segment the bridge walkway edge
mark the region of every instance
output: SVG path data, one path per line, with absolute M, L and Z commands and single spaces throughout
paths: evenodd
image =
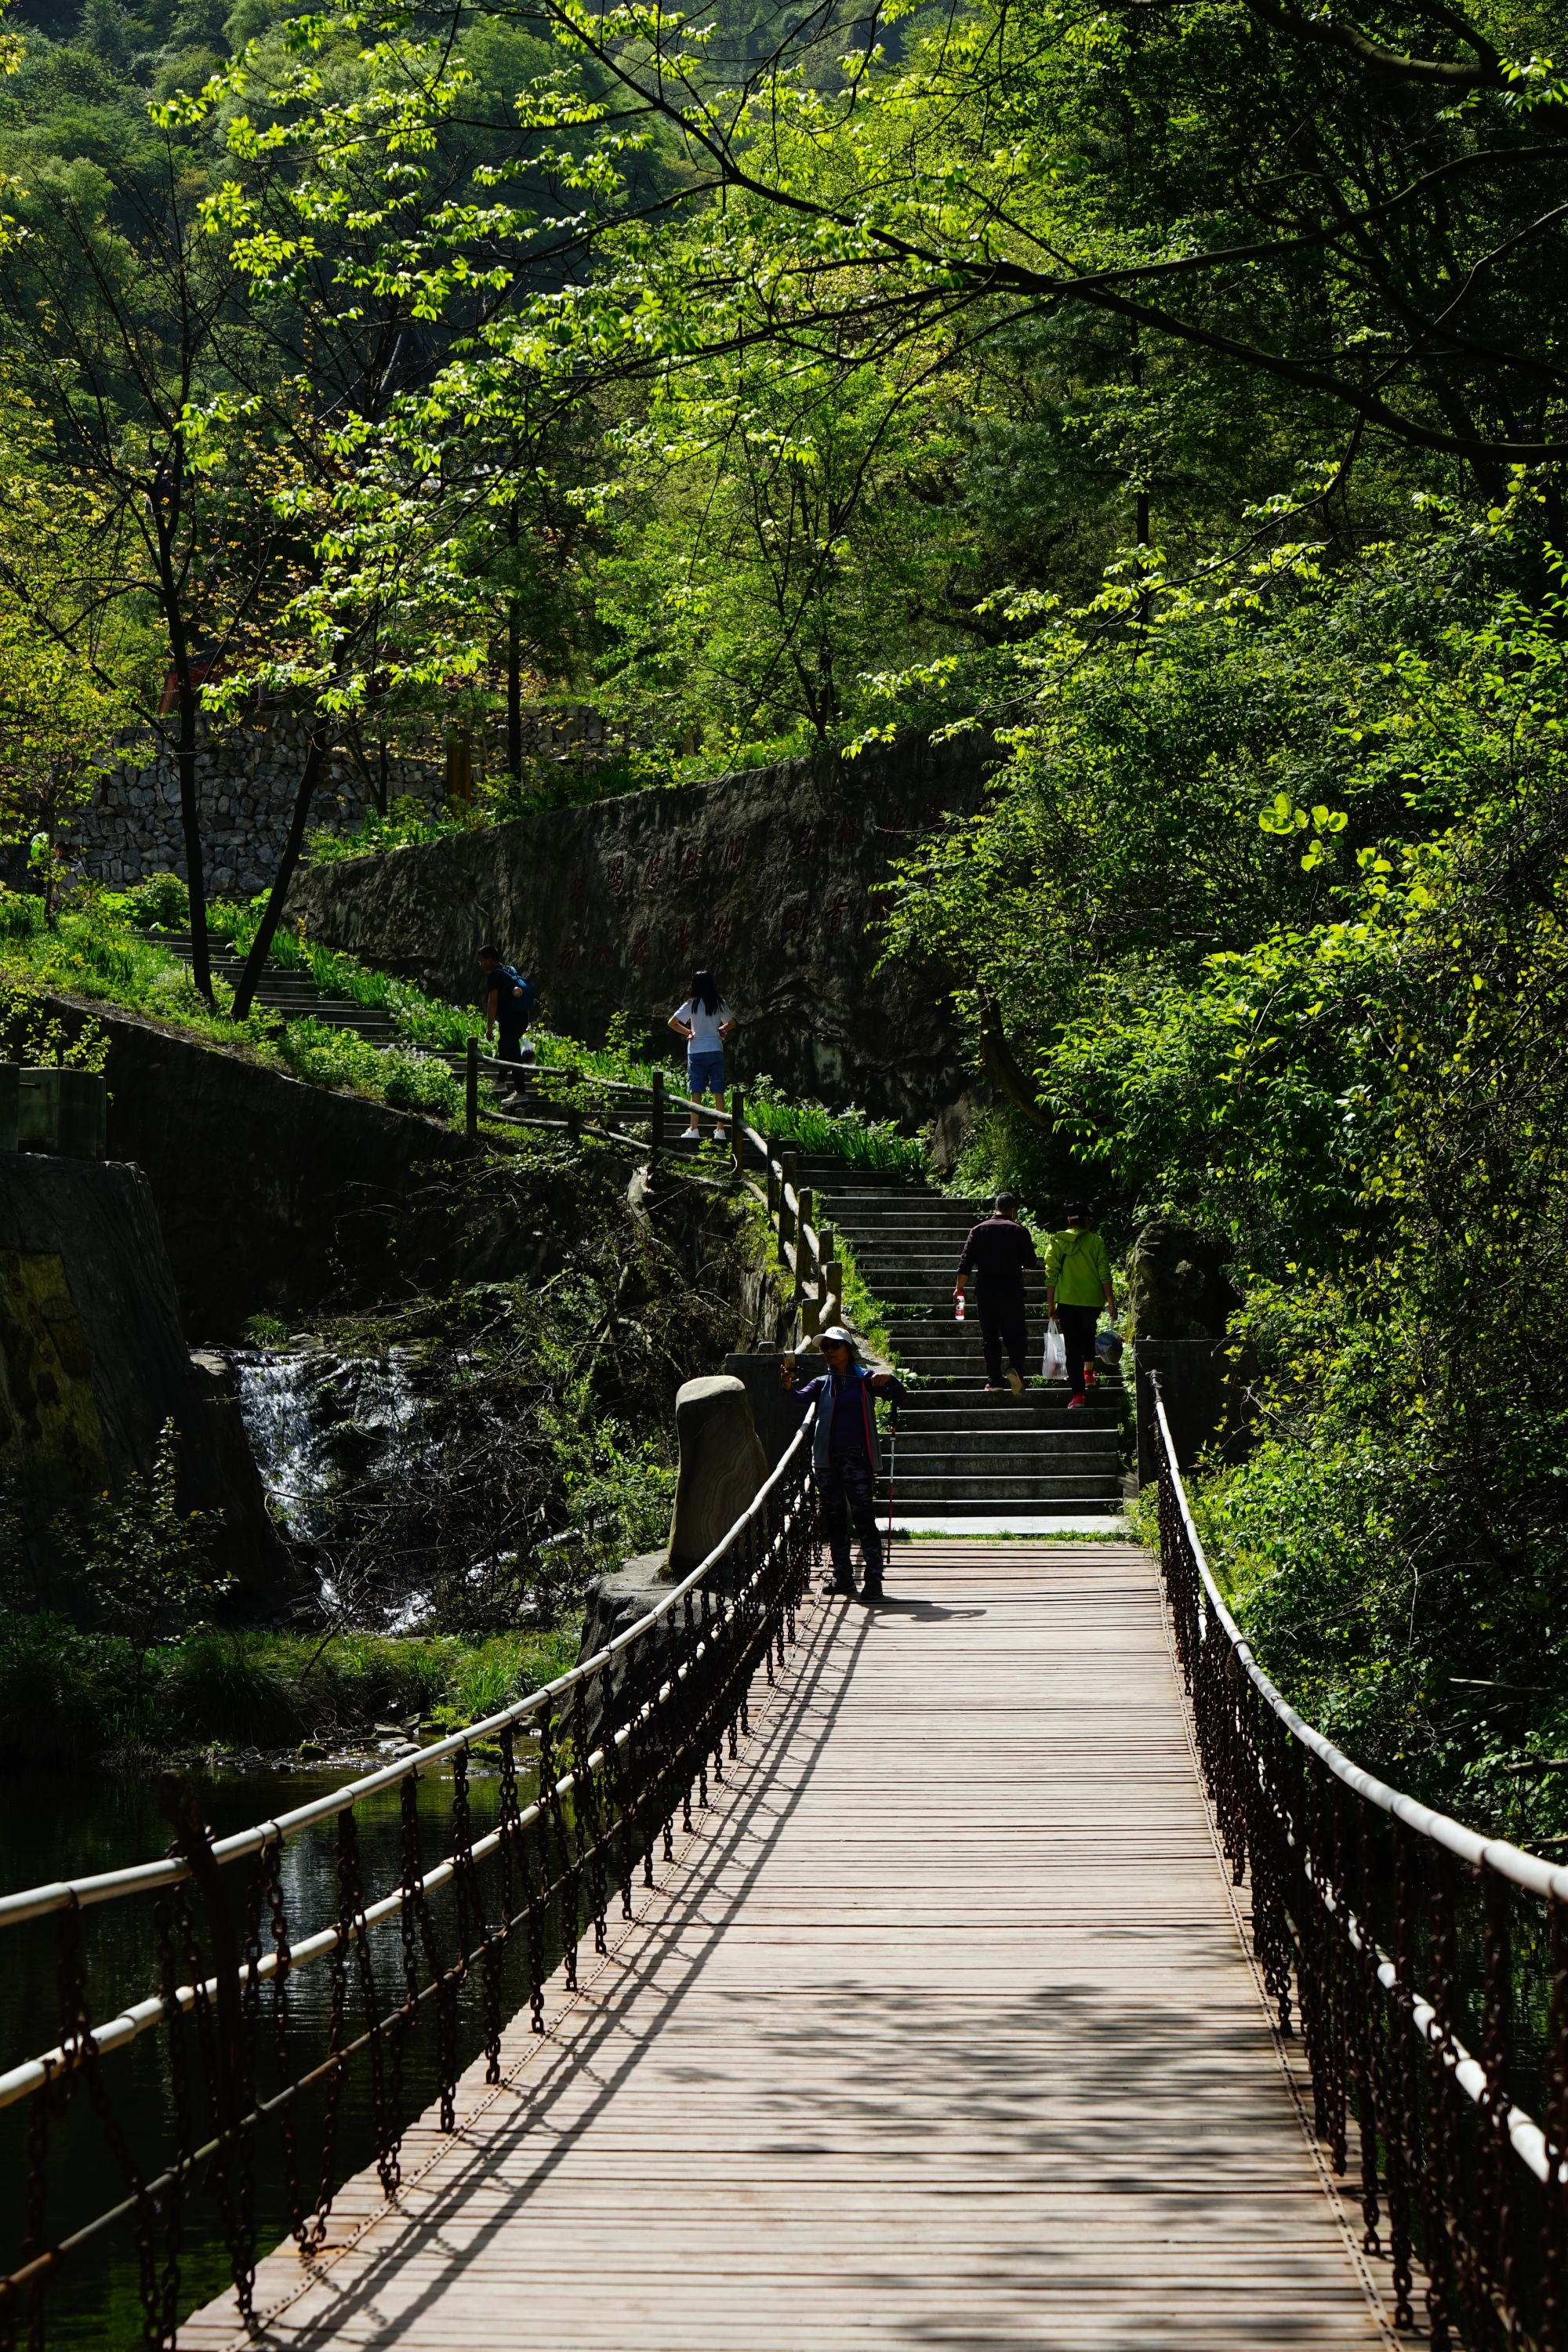
M 260 2264 L 252 2336 L 226 2296 L 181 2327 L 185 2349 L 491 2347 L 498 2340 L 644 2352 L 862 2346 L 1059 2347 L 1079 2352 L 1387 2346 L 1397 2340 L 1300 2107 L 1299 2078 L 1269 2027 L 1198 1786 L 1152 1562 L 1130 1545 L 951 1543 L 903 1550 L 889 1611 L 819 1602 L 723 1793 L 599 1960 L 582 1947 L 583 1990 L 562 2002 L 542 2039 L 515 2021 L 503 2039 L 501 2085 L 486 2088 L 479 2062 L 458 2086 L 458 2132 L 443 2137 L 432 2110 L 405 2141 L 404 2188 L 389 2208 L 372 2169 L 342 2192 L 326 2255 L 307 2271 L 290 2245 Z

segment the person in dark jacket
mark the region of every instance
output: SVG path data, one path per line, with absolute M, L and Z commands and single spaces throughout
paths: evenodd
M 875 1486 L 879 1467 L 873 1394 L 897 1402 L 906 1391 L 891 1372 L 868 1372 L 856 1361 L 851 1334 L 836 1325 L 820 1334 L 818 1342 L 828 1370 L 795 1391 L 804 1404 L 815 1407 L 814 1465 L 827 1528 L 834 1571 L 824 1590 L 848 1597 L 854 1591 L 847 1507 L 861 1546 L 864 1573 L 860 1598 L 868 1604 L 883 1599 L 883 1555 L 876 1515 Z M 795 1388 L 795 1365 L 787 1359 L 782 1370 L 785 1388 Z
M 498 1059 L 519 1066 L 519 1071 L 534 1057 L 531 1045 L 524 1053 L 523 1041 L 531 1013 L 532 993 L 531 982 L 513 967 L 504 962 L 497 947 L 488 942 L 479 950 L 479 961 L 485 977 L 486 1040 L 499 1030 Z M 519 1091 L 516 1080 L 512 1081 L 513 1092 Z
M 1017 1197 L 1005 1192 L 995 1198 L 994 1215 L 972 1229 L 966 1240 L 954 1286 L 954 1306 L 961 1297 L 966 1274 L 973 1273 L 989 1392 L 1002 1390 L 1001 1363 L 1004 1345 L 1009 1357 L 1008 1382 L 1016 1397 L 1025 1393 L 1027 1339 L 1024 1267 L 1037 1265 L 1033 1241 L 1019 1221 Z

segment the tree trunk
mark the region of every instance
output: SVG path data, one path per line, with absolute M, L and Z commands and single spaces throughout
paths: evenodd
M 188 657 L 181 656 L 175 663 L 180 719 L 177 758 L 182 825 L 187 868 L 193 974 L 199 992 L 211 1005 L 213 999 L 206 915 L 203 852 L 199 811 L 196 740 L 196 691 L 190 679 Z
M 326 735 L 324 728 L 312 732 L 295 801 L 289 835 L 261 922 L 248 951 L 234 1000 L 233 1017 L 237 1023 L 247 1018 L 302 846 L 307 820 L 326 753 Z
M 384 820 L 388 816 L 389 796 L 389 759 L 385 737 L 382 736 L 378 740 L 378 759 L 375 794 L 376 806 L 379 816 Z
M 508 641 L 507 766 L 514 780 L 521 781 L 521 632 L 519 600 L 513 596 L 508 603 Z

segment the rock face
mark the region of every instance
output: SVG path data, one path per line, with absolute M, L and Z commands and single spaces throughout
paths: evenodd
M 1188 1226 L 1164 1218 L 1151 1219 L 1139 1233 L 1127 1262 L 1131 1329 L 1136 1339 L 1214 1341 L 1224 1337 L 1228 1318 L 1239 1302 L 1239 1295 L 1223 1270 L 1225 1252 L 1221 1244 Z
M 214 1556 L 239 1582 L 242 1602 L 253 1611 L 272 1609 L 293 1595 L 297 1582 L 288 1552 L 272 1528 L 222 1360 L 191 1359 L 182 1336 L 174 1286 L 149 1184 L 134 1166 L 12 1152 L 0 1154 L 0 1464 L 14 1475 L 29 1523 L 45 1525 L 55 1509 L 150 1471 L 163 1423 L 172 1415 L 179 1433 L 180 1507 L 221 1509 L 225 1525 Z
M 742 1024 L 731 1048 L 731 1075 L 742 1082 L 765 1071 L 792 1091 L 918 1119 L 956 1098 L 968 1081 L 942 970 L 874 971 L 880 951 L 875 885 L 945 815 L 977 806 L 994 755 L 976 740 L 937 749 L 918 742 L 867 751 L 852 762 L 799 761 L 678 790 L 654 790 L 552 812 L 435 844 L 312 868 L 297 878 L 288 909 L 316 938 L 464 1003 L 479 996 L 478 948 L 489 937 L 532 978 L 540 1016 L 556 1028 L 595 1041 L 617 1010 L 667 1053 L 667 1015 L 686 995 L 694 962 L 712 968 Z
M 238 1338 L 247 1317 L 265 1309 L 289 1315 L 332 1298 L 389 1297 L 409 1284 L 504 1278 L 554 1270 L 547 1237 L 521 1231 L 507 1208 L 458 1179 L 483 1150 L 433 1121 L 361 1097 L 318 1088 L 125 1013 L 67 998 L 50 998 L 51 1009 L 73 1030 L 90 1013 L 108 1034 L 108 1151 L 142 1169 L 155 1202 L 185 1328 L 196 1341 Z
M 778 1466 L 805 1416 L 806 1409 L 794 1391 L 784 1388 L 781 1373 L 786 1357 L 775 1349 L 759 1349 L 755 1352 L 731 1354 L 725 1358 L 725 1372 L 743 1383 L 751 1403 L 753 1422 L 770 1472 Z
M 757 1435 L 745 1383 L 722 1373 L 689 1381 L 678 1390 L 676 1412 L 679 1455 L 677 1488 L 668 1549 L 668 1574 L 677 1580 L 693 1570 L 737 1521 L 768 1478 L 768 1460 Z
M 1247 1447 L 1252 1416 L 1247 1392 L 1251 1366 L 1244 1361 L 1233 1363 L 1226 1341 L 1227 1321 L 1241 1297 L 1224 1270 L 1223 1244 L 1172 1220 L 1153 1219 L 1142 1229 L 1127 1259 L 1131 1330 L 1134 1340 L 1140 1486 L 1150 1485 L 1155 1475 L 1153 1375 L 1157 1373 L 1178 1465 L 1185 1474 L 1205 1447 L 1217 1444 L 1222 1459 L 1237 1460 Z

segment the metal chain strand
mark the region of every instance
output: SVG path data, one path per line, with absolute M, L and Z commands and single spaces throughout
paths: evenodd
M 1314 2123 L 1336 2173 L 1349 2170 L 1351 2116 L 1357 2126 L 1363 2248 L 1388 2258 L 1395 2326 L 1413 2329 L 1415 2253 L 1426 2273 L 1426 2332 L 1436 2352 L 1568 2352 L 1568 1923 L 1557 1900 L 1546 1899 L 1542 1939 L 1551 1944 L 1551 1989 L 1544 2025 L 1544 2123 L 1541 2133 L 1512 2106 L 1514 2018 L 1536 1945 L 1514 1931 L 1524 1894 L 1548 1898 L 1544 1868 L 1422 1809 L 1351 1763 L 1295 1715 L 1256 1661 L 1207 1570 L 1172 1454 L 1156 1375 L 1152 1386 L 1160 1561 L 1173 1647 L 1220 1848 L 1237 1883 L 1251 1870 L 1251 1944 L 1283 2034 L 1299 2016 L 1312 2080 Z
M 61 1912 L 59 2044 L 67 2054 L 17 2113 L 28 2129 L 22 2273 L 0 2281 L 0 2346 L 46 2352 L 48 2285 L 58 2262 L 46 2236 L 56 2118 L 80 2091 L 125 2178 L 138 2243 L 144 2341 L 170 2346 L 190 2284 L 180 2279 L 188 2205 L 205 2174 L 217 2192 L 231 2278 L 247 2315 L 255 2267 L 253 2158 L 262 2131 L 279 2130 L 282 2210 L 304 2261 L 322 2248 L 335 2196 L 347 2070 L 364 2053 L 375 2159 L 385 2195 L 398 2190 L 409 2039 L 429 2004 L 441 2126 L 453 2129 L 455 2086 L 479 2030 L 492 2082 L 502 2056 L 503 1948 L 514 1927 L 526 1929 L 527 2015 L 541 2032 L 551 1968 L 574 1990 L 585 1906 L 599 1952 L 607 1949 L 606 1901 L 616 1886 L 627 1920 L 637 1863 L 651 1886 L 657 1844 L 671 1861 L 676 1815 L 689 1831 L 752 1732 L 751 1689 L 759 1668 L 777 1685 L 820 1545 L 809 1514 L 809 1442 L 800 1438 L 769 1486 L 699 1573 L 598 1660 L 483 1727 L 500 1740 L 500 1797 L 496 1833 L 476 1841 L 470 1815 L 467 1738 L 462 1733 L 405 1766 L 381 1769 L 331 1800 L 213 1847 L 186 1783 L 171 1859 L 179 1868 L 151 1894 L 164 2128 L 173 2157 L 158 2179 L 142 2183 L 111 2107 L 89 2018 L 76 1912 Z M 284 1841 L 308 1822 L 335 1822 L 335 1921 L 289 1917 L 298 1880 L 283 1864 Z M 359 1792 L 400 1788 L 399 1857 L 390 1891 L 367 1885 L 354 1809 Z M 453 1780 L 449 1856 L 426 1871 L 421 1851 L 419 1776 L 449 1756 Z M 324 1970 L 325 2044 L 293 1989 L 301 1966 Z M 536 1788 L 521 1788 L 516 1741 L 529 1724 L 539 1736 Z M 236 1907 L 219 1863 L 236 1853 L 253 1857 Z M 443 1949 L 433 1906 L 448 1888 L 456 1950 Z M 477 1960 L 482 2001 L 460 2011 L 459 1990 Z M 395 1941 L 380 1948 L 371 1914 L 397 1918 Z M 391 1963 L 395 1989 L 377 1984 L 376 1949 Z M 301 2179 L 301 2151 L 321 2151 L 309 2186 Z M 199 1930 L 191 1885 L 205 1907 Z
M 1539 2331 L 1540 2352 L 1568 2352 L 1568 2264 L 1564 2262 L 1568 2242 L 1568 1907 L 1555 1898 L 1548 1904 L 1552 1978 L 1546 2047 L 1547 2092 L 1544 2131 L 1548 2172 L 1542 2197 L 1540 2235 L 1540 2266 L 1542 2281 L 1542 2322 Z

